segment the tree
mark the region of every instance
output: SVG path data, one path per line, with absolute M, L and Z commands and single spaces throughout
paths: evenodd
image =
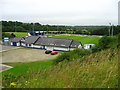
M 106 49 L 110 47 L 110 43 L 112 42 L 112 38 L 110 37 L 105 36 L 100 39 L 98 44 L 100 49 Z
M 13 33 L 11 33 L 11 38 L 13 38 L 17 36 Z

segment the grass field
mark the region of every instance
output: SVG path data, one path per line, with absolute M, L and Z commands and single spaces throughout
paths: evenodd
M 91 36 L 66 36 L 60 35 L 62 36 L 53 36 L 50 38 L 58 38 L 71 39 L 81 42 L 83 44 L 97 44 L 100 38 L 101 37 Z M 18 37 L 23 37 L 28 36 L 27 32 L 14 32 L 14 34 Z M 9 32 L 7 33 L 11 33 L 13 32 Z
M 28 33 L 26 32 L 8 32 L 6 33 L 11 33 L 9 34 L 13 33 L 17 36 L 15 37 L 23 37 L 28 36 Z
M 83 44 L 97 44 L 100 38 L 101 37 L 97 37 L 93 36 L 95 37 L 91 36 L 52 36 L 52 38 L 60 38 L 67 39 L 71 39 L 81 42 Z
M 15 82 L 17 88 L 58 88 L 114 88 L 118 87 L 118 56 L 117 51 L 115 48 L 114 50 L 108 49 L 109 50 L 105 50 L 79 59 L 80 60 L 76 60 L 69 62 L 62 62 L 56 65 L 53 64 L 53 61 L 40 62 L 24 63 L 20 63 L 8 64 L 13 66 L 16 68 L 13 68 L 7 71 L 3 72 L 3 82 L 2 80 L 4 87 L 9 87 L 11 82 Z M 111 55 L 112 54 L 115 56 L 111 57 Z
M 36 61 L 36 62 L 28 62 L 28 63 L 7 63 L 7 65 L 9 65 L 15 67 L 16 67 L 5 72 L 5 73 L 13 73 L 14 75 L 19 76 L 20 75 L 28 74 L 29 75 L 29 74 L 32 74 L 33 72 L 37 72 L 38 70 L 43 70 L 43 69 L 50 69 L 51 66 L 54 64 L 52 62 L 51 60 L 50 61 Z M 31 73 L 30 71 L 32 71 Z M 27 71 L 29 71 L 27 72 Z M 29 73 L 28 72 L 29 72 Z

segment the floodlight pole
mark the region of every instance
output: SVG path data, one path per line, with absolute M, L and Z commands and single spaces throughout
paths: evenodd
M 33 33 L 34 31 L 34 22 L 33 24 Z
M 114 32 L 113 26 L 114 28 L 114 26 L 113 24 L 112 27 L 112 37 Z
M 16 31 L 16 20 L 15 22 L 15 33 Z
M 109 36 L 110 36 L 111 24 L 112 23 L 109 23 L 110 27 L 109 28 Z
M 33 26 L 32 30 L 33 28 L 32 32 L 35 36 L 34 29 L 34 24 L 33 22 Z
M 48 38 L 48 23 L 47 25 L 47 34 L 46 34 Z

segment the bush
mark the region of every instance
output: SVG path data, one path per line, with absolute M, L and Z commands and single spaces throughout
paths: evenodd
M 99 41 L 98 46 L 99 44 L 100 49 L 105 49 L 111 47 L 108 45 L 112 42 L 112 38 L 110 37 L 104 36 L 106 37 L 102 37 Z
M 92 48 L 92 51 L 93 53 L 99 51 L 110 48 L 116 48 L 118 46 L 118 42 L 119 38 L 118 40 L 119 34 L 118 36 L 110 37 L 105 36 L 100 39 L 98 43 L 99 44 L 95 46 L 97 47 Z
M 120 33 L 118 36 L 118 48 L 120 48 Z
M 55 59 L 55 63 L 58 63 L 65 60 L 69 61 L 74 60 L 78 58 L 80 58 L 91 53 L 89 52 L 91 51 L 85 50 L 81 49 L 83 50 L 77 49 L 74 50 L 69 52 L 63 53 L 60 55 Z

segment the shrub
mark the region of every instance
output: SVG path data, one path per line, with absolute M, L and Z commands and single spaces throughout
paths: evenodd
M 118 43 L 117 47 L 120 48 L 120 33 L 118 36 Z
M 109 45 L 112 40 L 110 37 L 104 36 L 106 37 L 102 37 L 99 41 L 98 46 L 99 44 L 100 49 L 104 49 L 109 48 Z
M 93 53 L 99 51 L 110 48 L 116 48 L 118 44 L 118 36 L 110 37 L 105 36 L 103 37 L 99 40 L 98 45 L 95 46 L 97 47 L 92 48 L 92 51 Z
M 65 60 L 69 61 L 74 60 L 78 58 L 80 58 L 86 55 L 90 54 L 90 51 L 81 49 L 82 50 L 78 49 L 76 49 L 74 50 L 69 52 L 63 53 L 56 58 L 55 60 L 55 64 Z

